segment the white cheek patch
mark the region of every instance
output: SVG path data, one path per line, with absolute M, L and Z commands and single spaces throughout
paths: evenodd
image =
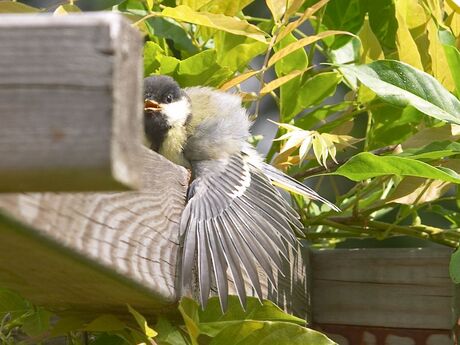
M 162 104 L 162 111 L 166 116 L 170 125 L 174 126 L 175 125 L 184 125 L 190 112 L 190 105 L 187 99 L 183 98 L 184 99 L 168 104 Z

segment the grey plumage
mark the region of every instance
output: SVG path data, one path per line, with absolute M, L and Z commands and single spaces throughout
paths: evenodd
M 246 113 L 238 96 L 207 88 L 196 87 L 186 89 L 183 98 L 175 98 L 176 104 L 184 104 L 184 110 L 172 105 L 161 105 L 146 114 L 146 122 L 152 121 L 152 116 L 159 115 L 168 122 L 162 128 L 169 128 L 158 151 L 173 161 L 191 168 L 193 179 L 188 191 L 187 204 L 181 217 L 180 228 L 182 239 L 182 252 L 180 274 L 180 287 L 182 292 L 193 289 L 195 266 L 197 269 L 200 304 L 205 307 L 214 283 L 224 312 L 227 307 L 228 284 L 227 273 L 231 277 L 241 304 L 246 304 L 246 291 L 243 275 L 247 276 L 259 299 L 263 298 L 258 269 L 259 265 L 276 289 L 274 268 L 282 275 L 282 260 L 288 258 L 288 246 L 295 247 L 297 241 L 293 230 L 301 232 L 302 226 L 296 213 L 273 185 L 288 186 L 290 190 L 327 204 L 334 209 L 338 208 L 309 188 L 262 161 L 255 151 L 247 142 L 250 124 Z M 145 87 L 152 95 L 151 85 L 158 85 L 158 77 L 150 77 L 145 80 Z M 155 135 L 146 128 L 147 137 Z M 163 94 L 160 89 L 155 94 Z M 175 90 L 174 95 L 181 94 Z

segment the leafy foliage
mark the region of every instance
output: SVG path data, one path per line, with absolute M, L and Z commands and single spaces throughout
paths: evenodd
M 260 102 L 265 97 L 273 98 L 278 108 L 278 132 L 266 158 L 300 180 L 318 174 L 316 186 L 324 193 L 335 193 L 335 201 L 342 210 L 340 214 L 297 196 L 292 197 L 305 225 L 304 237 L 317 246 L 332 246 L 351 237 L 384 239 L 393 236 L 411 236 L 457 248 L 460 238 L 459 195 L 460 147 L 460 51 L 460 10 L 455 1 L 409 0 L 265 0 L 175 0 L 125 0 L 116 2 L 111 10 L 125 14 L 145 35 L 144 61 L 145 75 L 161 73 L 173 76 L 182 86 L 207 85 L 240 93 L 246 105 L 254 107 L 254 117 L 259 116 Z M 202 322 L 206 317 L 189 301 L 184 301 L 181 308 L 190 339 L 184 336 L 183 331 L 165 320 L 157 321 L 158 343 L 196 344 L 205 335 L 211 344 L 239 335 L 243 344 L 253 340 L 248 332 L 279 333 L 279 324 L 271 324 L 266 319 L 246 320 L 243 315 L 233 324 L 216 333 L 217 321 Z M 17 2 L 0 1 L 0 12 L 33 12 L 39 10 Z M 452 258 L 451 273 L 455 281 L 460 281 L 460 256 L 457 252 Z M 55 14 L 60 15 L 79 9 L 71 2 L 56 9 Z M 253 16 L 255 5 L 269 13 L 268 17 Z M 282 331 L 288 337 L 298 326 L 293 323 Z M 248 91 L 245 82 L 254 79 L 258 87 Z M 101 343 L 113 336 L 105 334 L 96 340 Z M 107 319 L 98 320 L 102 325 Z

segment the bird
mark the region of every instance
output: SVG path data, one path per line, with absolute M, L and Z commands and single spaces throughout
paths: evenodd
M 195 288 L 201 307 L 205 308 L 213 288 L 217 291 L 222 312 L 228 309 L 228 273 L 233 282 L 240 304 L 244 309 L 247 299 L 244 277 L 246 275 L 259 300 L 263 299 L 257 266 L 261 268 L 272 285 L 276 288 L 274 270 L 283 274 L 282 262 L 289 257 L 289 248 L 295 248 L 297 241 L 296 233 L 302 234 L 303 226 L 296 212 L 278 190 L 277 186 L 327 204 L 332 209 L 339 210 L 336 206 L 305 185 L 265 162 L 248 141 L 251 123 L 239 95 L 208 87 L 196 86 L 182 89 L 174 79 L 165 75 L 153 75 L 144 79 L 144 126 L 146 138 L 151 148 L 171 161 L 191 170 L 191 183 L 188 188 L 186 205 L 180 218 L 181 254 L 179 281 L 180 294 Z

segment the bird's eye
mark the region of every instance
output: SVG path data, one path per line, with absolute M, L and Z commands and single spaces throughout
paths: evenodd
M 166 95 L 165 99 L 165 103 L 171 103 L 173 100 L 173 95 L 171 94 L 167 94 L 169 95 Z

